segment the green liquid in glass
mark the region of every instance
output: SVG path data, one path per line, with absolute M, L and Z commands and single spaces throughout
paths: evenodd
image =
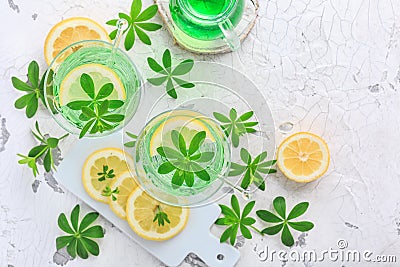
M 100 47 L 95 47 L 81 48 L 67 57 L 60 65 L 53 79 L 53 93 L 57 102 L 60 86 L 66 75 L 76 68 L 86 64 L 101 64 L 113 70 L 117 75 L 125 88 L 126 96 L 126 100 L 123 106 L 110 112 L 113 113 L 124 114 L 126 117 L 134 113 L 139 103 L 139 96 L 140 80 L 134 67 L 130 61 L 125 55 L 117 53 L 112 54 L 112 50 L 107 47 Z M 80 129 L 85 125 L 86 121 L 82 121 L 80 117 L 81 111 L 77 110 L 72 110 L 65 105 L 58 108 L 63 117 L 73 125 Z M 96 90 L 97 90 L 108 81 L 106 81 L 102 84 L 96 84 Z M 120 123 L 109 123 L 113 128 L 117 127 Z M 110 60 L 110 56 L 112 56 L 112 60 Z
M 172 0 L 170 3 L 170 9 L 172 18 L 179 29 L 191 37 L 200 40 L 214 40 L 223 37 L 222 31 L 217 24 L 229 18 L 233 26 L 237 26 L 243 14 L 244 4 L 245 6 L 244 0 Z

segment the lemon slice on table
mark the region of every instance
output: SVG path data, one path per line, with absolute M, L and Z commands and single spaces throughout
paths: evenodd
M 133 160 L 131 156 L 125 153 L 119 148 L 103 148 L 105 149 L 98 150 L 92 153 L 86 160 L 83 166 L 82 171 L 82 181 L 84 188 L 89 195 L 94 199 L 101 202 L 106 203 L 110 203 L 110 198 L 102 195 L 103 191 L 106 187 L 106 186 L 110 186 L 114 179 L 123 173 L 127 172 L 129 169 L 128 165 L 133 167 Z M 100 175 L 98 174 L 103 172 L 103 166 L 108 166 L 108 171 L 113 170 L 114 178 L 107 178 L 103 180 L 99 181 Z
M 116 179 L 111 183 L 111 190 L 118 188 L 119 192 L 116 196 L 116 200 L 114 202 L 111 198 L 109 205 L 112 211 L 118 216 L 122 219 L 126 219 L 126 203 L 129 196 L 132 192 L 132 191 L 138 187 L 138 183 L 137 185 L 135 178 L 129 173 L 131 172 L 126 172 L 114 178 Z
M 107 83 L 112 83 L 114 87 L 113 92 L 106 99 L 118 100 L 122 100 L 122 101 L 126 99 L 126 92 L 124 87 L 120 79 L 116 73 L 110 68 L 103 65 L 94 63 L 82 65 L 70 71 L 63 80 L 60 86 L 59 94 L 59 98 L 60 106 L 63 106 L 73 101 L 80 100 L 90 100 L 89 96 L 85 92 L 82 88 L 80 84 L 80 78 L 83 73 L 89 74 L 93 80 L 95 89 L 95 95 L 99 91 L 102 86 Z
M 277 156 L 277 163 L 279 168 L 286 177 L 297 182 L 310 182 L 315 180 L 325 174 L 329 166 L 330 159 L 330 155 L 328 147 L 325 141 L 320 137 L 314 134 L 306 132 L 300 132 L 286 138 L 279 146 Z
M 206 131 L 206 142 L 208 138 L 208 141 L 215 142 L 214 136 L 213 136 L 208 128 L 205 123 L 206 118 L 198 118 L 189 116 L 181 115 L 168 117 L 163 123 L 161 123 L 153 133 L 150 142 L 150 156 L 158 155 L 157 149 L 160 145 L 165 146 L 174 147 L 172 142 L 171 135 L 172 130 L 176 130 L 181 133 L 184 138 L 186 142 L 187 148 L 190 144 L 191 140 L 197 132 L 202 131 Z
M 80 41 L 87 40 L 99 40 L 110 41 L 109 37 L 106 30 L 99 24 L 91 19 L 83 17 L 73 17 L 68 19 L 63 20 L 52 27 L 47 36 L 45 41 L 44 48 L 44 54 L 46 62 L 49 65 L 56 56 L 65 48 L 73 43 Z M 58 58 L 60 62 L 64 60 L 67 54 L 62 58 Z
M 180 233 L 185 227 L 187 223 L 189 215 L 189 209 L 185 208 L 168 205 L 158 201 L 151 197 L 145 192 L 141 188 L 137 188 L 132 192 L 127 201 L 126 208 L 126 217 L 129 224 L 133 231 L 142 238 L 149 240 L 161 241 L 170 239 Z M 157 220 L 153 221 L 158 211 L 164 212 L 168 217 L 169 223 L 165 221 L 163 225 L 159 225 Z

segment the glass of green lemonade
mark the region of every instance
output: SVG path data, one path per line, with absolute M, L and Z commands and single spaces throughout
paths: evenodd
M 124 124 L 132 118 L 138 107 L 141 95 L 141 89 L 143 82 L 136 66 L 125 52 L 108 42 L 88 40 L 75 43 L 67 47 L 58 54 L 52 62 L 45 79 L 45 97 L 48 108 L 56 122 L 63 128 L 71 133 L 83 136 L 95 137 L 107 135 L 122 128 Z
M 198 112 L 182 109 L 177 109 L 160 114 L 149 121 L 138 136 L 135 149 L 135 169 L 140 183 L 149 194 L 159 200 L 173 205 L 184 206 L 200 205 L 213 196 L 220 189 L 229 171 L 231 155 L 230 144 L 225 134 L 218 124 L 208 117 Z
M 245 0 L 170 0 L 170 8 L 171 16 L 174 22 L 179 29 L 189 36 L 196 39 L 207 41 L 223 38 L 232 50 L 237 50 L 240 46 L 240 41 L 238 35 L 234 32 L 234 28 L 239 24 L 243 14 L 245 4 Z

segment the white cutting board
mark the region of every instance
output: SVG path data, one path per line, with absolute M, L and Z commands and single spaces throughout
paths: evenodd
M 83 164 L 88 156 L 94 151 L 102 148 L 111 147 L 116 147 L 123 148 L 123 142 L 121 133 L 117 133 L 107 137 L 94 139 L 84 139 L 80 141 L 73 147 L 72 147 L 59 167 L 56 176 L 57 180 L 67 189 L 100 213 L 104 217 L 116 226 L 132 239 L 168 266 L 178 266 L 190 252 L 196 253 L 208 266 L 219 266 L 223 267 L 234 266 L 240 257 L 239 251 L 233 247 L 227 244 L 221 244 L 217 238 L 210 233 L 210 228 L 220 214 L 220 208 L 215 204 L 191 209 L 188 222 L 184 230 L 179 234 L 170 240 L 159 242 L 146 240 L 138 236 L 132 231 L 127 222 L 116 216 L 107 205 L 91 199 L 84 189 L 81 182 L 81 171 Z M 217 257 L 219 254 L 223 255 L 223 259 L 218 261 Z

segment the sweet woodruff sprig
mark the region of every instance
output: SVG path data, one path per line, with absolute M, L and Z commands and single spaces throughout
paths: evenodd
M 120 100 L 109 100 L 105 98 L 110 96 L 115 89 L 113 83 L 107 83 L 102 86 L 96 94 L 95 87 L 92 77 L 89 74 L 83 73 L 80 78 L 80 85 L 83 90 L 90 99 L 91 100 L 81 100 L 73 101 L 67 104 L 67 107 L 73 110 L 80 110 L 81 112 L 79 118 L 85 123 L 81 130 L 79 137 L 80 138 L 84 137 L 88 131 L 90 134 L 101 133 L 113 129 L 112 123 L 118 123 L 124 120 L 125 115 L 112 113 L 110 112 L 124 105 L 124 101 Z
M 123 31 L 124 35 L 126 33 L 124 44 L 126 51 L 130 50 L 134 46 L 136 35 L 144 44 L 151 45 L 152 41 L 145 31 L 157 31 L 163 26 L 157 23 L 147 22 L 157 14 L 157 5 L 152 5 L 147 8 L 141 12 L 142 8 L 142 0 L 133 0 L 131 6 L 130 14 L 122 13 L 122 12 L 118 15 L 120 19 L 124 19 L 128 22 L 128 27 Z M 116 27 L 119 19 L 113 19 L 106 22 L 106 24 Z M 109 35 L 110 39 L 113 40 L 115 39 L 118 31 L 118 29 L 112 31 Z
M 105 189 L 103 190 L 101 194 L 102 196 L 106 196 L 110 197 L 111 196 L 112 201 L 116 201 L 117 200 L 117 196 L 120 192 L 118 187 L 116 187 L 116 188 L 112 190 L 110 186 L 107 185 Z
M 114 170 L 115 169 L 109 169 L 108 165 L 103 165 L 103 167 L 102 172 L 98 172 L 97 175 L 99 176 L 98 181 L 105 181 L 107 179 L 111 179 L 115 177 Z
M 52 169 L 54 170 L 56 169 L 53 157 L 53 150 L 57 148 L 60 141 L 69 135 L 67 134 L 59 138 L 51 137 L 46 137 L 40 131 L 38 122 L 35 123 L 36 132 L 32 131 L 33 136 L 41 143 L 33 148 L 28 152 L 28 155 L 16 154 L 23 159 L 18 161 L 19 164 L 25 164 L 32 169 L 35 178 L 39 172 L 37 165 L 39 159 L 43 159 L 43 165 L 47 173 Z
M 157 221 L 159 227 L 160 226 L 164 226 L 167 222 L 169 225 L 170 221 L 167 214 L 164 212 L 163 212 L 162 208 L 158 205 L 155 211 L 155 215 L 153 219 L 153 222 Z
M 223 218 L 218 218 L 215 223 L 216 225 L 225 226 L 227 227 L 225 231 L 221 234 L 220 241 L 221 243 L 226 241 L 229 239 L 230 244 L 234 245 L 239 229 L 245 239 L 251 239 L 252 237 L 251 231 L 248 229 L 250 228 L 259 233 L 261 232 L 256 228 L 252 225 L 256 222 L 255 218 L 249 217 L 249 215 L 254 207 L 255 201 L 249 202 L 244 208 L 242 212 L 241 212 L 239 203 L 237 197 L 234 195 L 232 195 L 231 200 L 231 208 L 225 205 L 220 204 L 221 212 L 224 216 Z
M 302 202 L 298 204 L 291 210 L 286 217 L 286 202 L 284 198 L 280 196 L 273 200 L 273 206 L 277 214 L 277 215 L 269 211 L 265 210 L 258 210 L 256 213 L 259 218 L 264 221 L 275 225 L 270 226 L 262 230 L 263 234 L 271 235 L 275 235 L 282 231 L 281 240 L 283 244 L 289 247 L 294 244 L 294 240 L 293 236 L 290 231 L 290 228 L 302 232 L 306 232 L 312 229 L 314 226 L 313 222 L 305 221 L 293 222 L 292 220 L 304 214 L 309 206 L 309 202 Z
M 86 214 L 80 222 L 79 221 L 80 206 L 76 205 L 72 211 L 70 217 L 70 224 L 65 214 L 61 213 L 58 218 L 58 227 L 68 235 L 56 237 L 56 246 L 57 250 L 67 246 L 67 252 L 72 258 L 76 258 L 77 254 L 81 259 L 87 259 L 91 253 L 91 255 L 98 256 L 100 252 L 99 246 L 93 239 L 104 238 L 104 230 L 100 225 L 90 226 L 95 222 L 99 216 L 99 213 L 93 212 Z
M 14 104 L 15 108 L 20 109 L 25 109 L 26 116 L 31 119 L 36 113 L 38 108 L 39 98 L 45 107 L 46 105 L 44 95 L 44 79 L 46 72 L 43 75 L 41 79 L 39 79 L 39 64 L 35 61 L 31 61 L 28 67 L 28 75 L 27 73 L 28 81 L 24 82 L 19 79 L 20 78 L 14 77 L 11 78 L 14 88 L 27 94 L 17 99 Z
M 243 189 L 247 189 L 250 185 L 254 183 L 260 190 L 265 191 L 265 184 L 263 176 L 272 173 L 276 173 L 276 170 L 271 167 L 276 164 L 276 160 L 267 160 L 267 151 L 262 152 L 258 155 L 252 161 L 252 157 L 246 148 L 241 148 L 240 155 L 242 162 L 243 160 L 244 165 L 236 163 L 231 163 L 231 169 L 228 175 L 231 176 L 236 176 L 244 174 L 240 185 Z
M 171 54 L 169 49 L 166 49 L 163 54 L 162 61 L 162 67 L 154 58 L 148 57 L 147 60 L 148 64 L 151 69 L 155 72 L 161 76 L 147 79 L 150 83 L 156 86 L 160 86 L 166 82 L 166 91 L 168 95 L 177 100 L 178 94 L 177 96 L 176 88 L 180 87 L 185 88 L 191 88 L 195 87 L 195 84 L 187 81 L 180 78 L 180 76 L 184 75 L 190 72 L 194 65 L 194 61 L 191 59 L 186 59 L 179 63 L 176 67 L 172 68 L 172 59 Z
M 159 166 L 158 171 L 159 174 L 167 174 L 174 171 L 172 179 L 172 185 L 177 186 L 181 186 L 185 182 L 188 187 L 192 187 L 194 183 L 194 177 L 196 176 L 204 181 L 210 181 L 210 174 L 198 163 L 205 163 L 211 161 L 214 156 L 214 152 L 200 152 L 199 150 L 206 137 L 206 132 L 204 131 L 197 132 L 193 137 L 188 148 L 186 142 L 182 134 L 176 130 L 172 130 L 171 135 L 172 142 L 175 148 L 167 146 L 161 146 L 157 148 L 157 152 L 167 160 Z
M 245 239 L 251 239 L 252 235 L 250 229 L 261 235 L 275 235 L 282 231 L 281 240 L 284 245 L 289 247 L 294 244 L 293 236 L 290 231 L 290 228 L 298 231 L 305 232 L 310 230 L 314 227 L 313 223 L 308 221 L 292 222 L 292 220 L 304 214 L 309 206 L 309 202 L 301 202 L 294 207 L 286 217 L 286 202 L 283 196 L 276 197 L 273 201 L 273 205 L 277 215 L 267 210 L 260 210 L 256 211 L 257 216 L 263 221 L 274 225 L 267 227 L 261 231 L 253 226 L 257 220 L 249 216 L 255 205 L 255 201 L 252 201 L 247 204 L 241 213 L 238 200 L 236 196 L 232 194 L 231 201 L 231 208 L 227 206 L 220 204 L 221 212 L 224 217 L 218 218 L 215 222 L 216 225 L 224 226 L 227 227 L 220 237 L 220 243 L 224 242 L 229 239 L 231 245 L 234 245 L 239 229 Z
M 257 130 L 253 128 L 259 124 L 255 121 L 247 121 L 254 115 L 254 111 L 249 111 L 239 116 L 238 115 L 236 109 L 232 108 L 229 113 L 229 117 L 217 112 L 213 113 L 214 117 L 219 121 L 222 128 L 225 131 L 226 135 L 230 137 L 232 141 L 232 143 L 235 148 L 239 146 L 239 137 L 247 133 L 253 133 Z

